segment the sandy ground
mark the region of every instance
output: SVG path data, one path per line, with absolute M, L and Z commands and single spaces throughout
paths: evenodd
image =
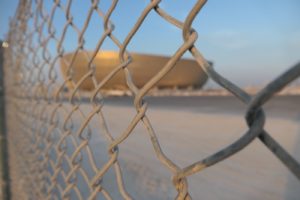
M 230 144 L 246 132 L 247 128 L 244 117 L 247 107 L 234 98 L 230 97 L 150 97 L 145 99 L 149 105 L 147 113 L 158 137 L 163 150 L 168 157 L 182 167 L 188 165 L 209 155 Z M 243 150 L 228 159 L 189 177 L 188 181 L 191 195 L 194 199 L 214 200 L 218 199 L 231 200 L 251 199 L 278 200 L 298 200 L 300 196 L 300 181 L 290 173 L 286 167 L 257 139 Z M 147 132 L 143 125 L 139 123 L 130 136 L 119 147 L 120 151 L 119 158 L 124 175 L 125 187 L 134 198 L 147 200 L 154 199 L 174 199 L 176 192 L 173 187 L 171 179 L 171 173 L 160 163 L 155 154 Z M 265 128 L 290 154 L 300 161 L 300 96 L 276 97 L 264 106 L 267 118 Z M 115 137 L 121 134 L 135 115 L 135 111 L 130 97 L 114 97 L 105 100 L 103 112 L 110 130 Z M 92 121 L 93 135 L 90 143 L 98 164 L 102 166 L 107 159 L 107 143 L 99 125 L 99 120 L 95 117 Z M 113 199 L 121 199 L 116 183 L 114 173 L 112 169 L 104 176 L 103 183 L 104 187 L 112 194 Z M 85 103 L 80 106 L 86 112 L 90 112 L 90 105 Z

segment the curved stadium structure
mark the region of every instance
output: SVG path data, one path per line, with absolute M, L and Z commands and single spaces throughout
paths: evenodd
M 156 86 L 158 88 L 172 88 L 176 87 L 181 88 L 186 88 L 190 87 L 199 88 L 203 86 L 207 80 L 207 76 L 194 60 L 186 59 L 180 59 L 173 69 L 164 77 L 160 80 Z M 133 61 L 127 67 L 130 72 L 135 85 L 140 88 L 161 70 L 163 66 L 167 63 L 170 58 L 166 56 L 131 53 L 132 59 Z M 116 67 L 120 65 L 119 60 L 119 55 L 117 52 L 109 51 L 101 51 L 96 56 L 92 64 L 96 65 L 95 74 L 98 83 Z M 72 81 L 67 82 L 68 89 L 74 88 L 74 87 L 83 76 L 88 73 L 88 60 L 85 53 L 78 53 L 72 65 Z M 123 70 L 121 70 L 101 88 L 104 90 L 127 90 L 128 88 Z M 74 55 L 74 53 L 67 54 L 60 60 L 62 73 L 65 81 L 67 77 L 67 70 Z M 86 91 L 90 91 L 94 89 L 94 86 L 91 78 L 87 78 L 81 85 L 79 89 Z M 88 53 L 90 57 L 92 53 Z

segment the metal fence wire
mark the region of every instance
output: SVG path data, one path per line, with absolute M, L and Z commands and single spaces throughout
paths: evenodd
M 160 7 L 161 0 L 152 0 L 147 3 L 133 27 L 122 42 L 114 33 L 114 27 L 111 17 L 115 11 L 119 0 L 111 0 L 109 8 L 102 9 L 99 0 L 86 1 L 90 8 L 87 14 L 71 12 L 72 0 L 63 1 L 55 0 L 46 8 L 44 0 L 26 0 L 20 1 L 15 15 L 10 22 L 10 29 L 7 39 L 9 46 L 5 51 L 4 59 L 7 123 L 9 147 L 11 186 L 12 199 L 113 199 L 112 195 L 103 184 L 105 176 L 109 170 L 113 170 L 120 196 L 124 199 L 133 199 L 133 195 L 127 191 L 118 157 L 119 152 L 118 145 L 125 141 L 138 124 L 143 126 L 148 134 L 157 158 L 164 167 L 173 175 L 169 178 L 177 192 L 173 199 L 191 199 L 187 178 L 227 158 L 240 151 L 257 138 L 300 180 L 300 167 L 296 160 L 287 153 L 264 129 L 265 116 L 262 107 L 275 94 L 300 75 L 300 63 L 294 66 L 274 80 L 255 95 L 251 96 L 214 70 L 204 58 L 195 43 L 198 37 L 198 32 L 191 26 L 194 20 L 206 2 L 205 0 L 197 0 L 183 21 L 178 20 Z M 245 117 L 249 128 L 241 138 L 219 151 L 188 166 L 181 168 L 166 155 L 161 148 L 159 140 L 147 115 L 147 102 L 144 98 L 148 93 L 174 66 L 186 52 L 190 53 L 201 69 L 206 73 L 209 78 L 231 93 L 248 107 Z M 128 46 L 138 30 L 143 29 L 142 25 L 150 12 L 154 13 L 166 22 L 182 31 L 183 42 L 160 71 L 141 87 L 137 87 L 128 66 L 135 61 L 128 50 Z M 126 129 L 116 137 L 113 137 L 106 123 L 106 117 L 101 109 L 105 107 L 101 88 L 119 72 L 124 73 L 127 85 L 132 94 L 136 113 Z M 119 64 L 102 80 L 97 80 L 95 74 L 95 66 L 93 62 L 97 53 L 102 50 L 103 43 L 108 40 L 118 48 Z M 92 53 L 88 55 L 85 45 L 87 39 L 85 35 L 92 15 L 98 17 L 103 29 L 102 35 L 93 39 L 96 46 Z M 90 145 L 92 136 L 102 138 L 101 134 L 105 135 L 108 148 L 106 162 L 99 165 L 98 159 Z M 80 77 L 79 81 L 75 82 L 73 76 L 73 67 L 76 57 L 80 52 L 84 54 L 88 64 L 88 71 Z M 93 89 L 89 94 L 89 113 L 83 111 L 81 106 L 82 92 L 79 87 L 88 79 L 93 81 Z M 76 39 L 72 42 L 76 44 L 73 56 L 70 60 L 63 60 L 66 53 L 64 41 L 69 30 L 75 33 Z M 64 80 L 59 75 L 57 67 L 63 61 L 67 66 L 67 76 Z M 85 19 L 83 26 L 79 27 L 73 22 L 75 14 Z M 54 22 L 55 15 L 64 15 L 63 19 L 58 26 Z M 92 129 L 91 120 L 97 120 L 102 129 Z M 73 86 L 66 97 L 65 87 L 71 82 Z M 83 164 L 88 166 L 89 171 Z

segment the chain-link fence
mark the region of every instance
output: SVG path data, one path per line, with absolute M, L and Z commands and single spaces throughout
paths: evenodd
M 71 12 L 72 0 L 63 1 L 55 0 L 51 3 L 40 0 L 20 1 L 15 15 L 10 24 L 10 29 L 7 40 L 10 47 L 5 49 L 5 60 L 4 64 L 5 76 L 6 102 L 11 185 L 12 199 L 113 199 L 112 195 L 104 185 L 106 173 L 112 173 L 117 185 L 114 189 L 118 191 L 121 199 L 132 199 L 134 195 L 129 193 L 123 179 L 122 168 L 118 160 L 119 152 L 118 145 L 126 141 L 137 125 L 142 125 L 148 133 L 157 158 L 164 167 L 173 175 L 170 177 L 177 192 L 175 199 L 191 199 L 187 178 L 227 158 L 240 151 L 257 138 L 274 153 L 299 180 L 300 176 L 300 167 L 296 160 L 292 157 L 264 130 L 265 116 L 262 106 L 275 94 L 300 75 L 300 64 L 295 65 L 252 97 L 218 73 L 210 65 L 203 57 L 195 43 L 198 37 L 197 31 L 190 26 L 206 2 L 205 0 L 198 0 L 188 13 L 183 22 L 175 18 L 169 13 L 160 8 L 161 0 L 152 0 L 147 3 L 133 27 L 122 41 L 114 33 L 114 27 L 111 17 L 119 2 L 115 0 L 110 1 L 110 6 L 102 9 L 100 0 L 85 1 L 90 6 L 86 14 Z M 147 115 L 147 102 L 144 98 L 153 87 L 163 78 L 167 75 L 186 52 L 190 53 L 199 66 L 209 78 L 230 92 L 248 107 L 245 117 L 249 128 L 241 138 L 221 150 L 186 167 L 179 167 L 161 148 L 159 139 L 156 134 Z M 166 22 L 182 31 L 183 42 L 158 73 L 139 88 L 136 84 L 131 71 L 128 67 L 135 62 L 128 48 L 137 31 L 141 29 L 150 12 L 154 13 Z M 133 103 L 136 113 L 122 132 L 114 138 L 107 125 L 103 110 L 105 98 L 102 93 L 102 89 L 117 73 L 123 73 L 126 83 L 133 97 Z M 111 71 L 100 81 L 96 76 L 96 66 L 93 62 L 105 41 L 111 41 L 117 49 L 118 54 L 117 63 Z M 92 38 L 87 38 L 86 33 L 92 16 L 97 18 L 103 31 L 101 35 Z M 93 137 L 105 137 L 108 151 L 100 154 L 90 144 Z M 85 60 L 86 71 L 75 81 L 74 76 L 75 72 L 74 67 L 76 60 L 79 55 Z M 72 55 L 66 60 L 66 43 L 68 31 L 73 32 L 72 44 L 76 44 Z M 90 80 L 92 87 L 91 92 L 82 94 L 81 85 Z M 94 51 L 88 53 L 85 44 L 88 39 L 96 43 Z M 85 20 L 81 27 L 75 23 L 73 15 L 78 15 Z M 66 66 L 65 77 L 61 76 L 59 66 L 62 62 Z M 83 106 L 81 101 L 88 96 L 90 103 Z M 101 155 L 106 156 L 103 162 L 99 164 L 99 159 Z M 62 16 L 59 23 L 54 23 L 58 15 Z M 99 128 L 94 128 L 94 124 L 98 124 Z

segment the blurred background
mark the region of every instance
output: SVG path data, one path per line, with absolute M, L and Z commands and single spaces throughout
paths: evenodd
M 260 86 L 264 85 L 278 75 L 299 61 L 300 41 L 300 1 L 296 0 L 253 0 L 227 1 L 209 0 L 194 22 L 193 26 L 197 31 L 199 35 L 196 45 L 206 58 L 212 61 L 216 70 L 224 76 L 242 87 Z M 163 20 L 152 11 L 147 19 L 130 44 L 128 50 L 132 52 L 167 55 L 172 55 L 182 42 L 182 36 L 181 31 Z M 115 26 L 114 34 L 122 42 L 149 1 L 126 0 L 128 1 L 120 1 L 111 18 Z M 178 19 L 184 20 L 189 10 L 196 1 L 195 0 L 179 1 L 166 0 L 159 4 L 164 9 Z M 0 38 L 5 39 L 9 23 L 9 18 L 13 16 L 18 0 L 0 0 Z M 85 49 L 92 50 L 96 47 L 95 40 L 99 38 L 103 30 L 102 23 L 97 15 L 93 15 L 85 35 L 86 40 Z M 90 6 L 90 2 L 76 0 L 72 3 L 71 12 L 74 18 L 74 22 L 79 28 L 83 26 L 84 20 Z M 71 29 L 67 34 L 67 39 L 64 44 L 66 52 L 74 51 L 77 44 L 77 36 Z M 55 16 L 54 23 L 57 28 L 65 23 L 65 15 L 61 13 Z M 109 39 L 103 45 L 104 50 L 113 50 L 117 49 Z M 105 12 L 109 7 L 110 1 L 104 0 L 100 2 L 100 6 Z M 52 1 L 45 1 L 44 7 L 49 11 L 52 5 Z M 210 81 L 205 88 L 214 88 L 219 87 Z M 55 51 L 55 43 L 49 49 Z M 184 57 L 192 57 L 187 52 Z M 292 84 L 299 85 L 299 80 Z M 56 28 L 58 34 L 62 29 Z M 67 1 L 61 1 L 64 5 Z

